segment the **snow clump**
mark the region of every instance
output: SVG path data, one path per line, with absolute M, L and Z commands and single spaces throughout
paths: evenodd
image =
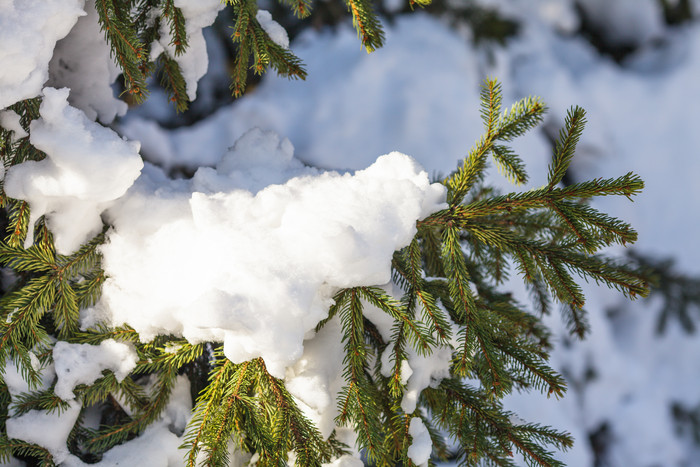
M 0 126 L 5 129 L 11 131 L 11 143 L 14 144 L 18 140 L 29 135 L 20 124 L 21 117 L 15 112 L 9 109 L 0 111 Z
M 112 85 L 121 72 L 111 56 L 110 47 L 101 30 L 93 0 L 88 0 L 85 6 L 86 15 L 80 18 L 67 36 L 57 43 L 50 62 L 48 86 L 57 88 L 70 87 L 69 103 L 74 107 L 81 109 L 92 121 L 98 118 L 104 123 L 110 123 L 117 116 L 123 116 L 127 110 L 127 103 L 114 97 Z
M 53 462 L 58 466 L 70 456 L 67 445 L 67 440 L 80 413 L 82 406 L 80 402 L 73 400 L 68 402 L 68 409 L 50 412 L 38 410 L 31 410 L 20 416 L 6 419 L 6 431 L 8 439 L 17 439 L 46 448 L 51 454 Z
M 418 466 L 427 466 L 432 450 L 432 442 L 429 433 L 422 420 L 417 417 L 413 417 L 410 422 L 409 431 L 413 441 L 407 452 L 408 457 Z
M 48 77 L 48 68 L 56 42 L 67 35 L 80 16 L 86 15 L 82 8 L 85 0 L 0 0 L 0 75 L 0 110 L 21 100 L 38 96 Z
M 159 334 L 180 335 L 192 342 L 223 341 L 225 354 L 234 364 L 263 356 L 269 372 L 278 377 L 303 354 L 303 339 L 325 316 L 338 288 L 388 283 L 391 278 L 391 259 L 394 251 L 408 245 L 416 231 L 415 222 L 444 207 L 445 186 L 430 183 L 427 175 L 411 157 L 397 153 L 386 154 L 365 170 L 343 174 L 304 167 L 293 155 L 293 148 L 287 139 L 255 129 L 245 134 L 215 168 L 200 168 L 191 180 L 170 180 L 158 168 L 148 165 L 130 191 L 106 213 L 112 226 L 107 243 L 101 248 L 106 276 L 101 302 L 86 316 L 83 327 L 102 318 L 113 325 L 128 324 L 147 342 Z
M 289 38 L 287 32 L 280 24 L 273 20 L 270 11 L 260 9 L 256 15 L 256 19 L 260 24 L 263 29 L 276 44 L 284 48 L 289 48 Z
M 151 59 L 154 59 L 162 53 L 166 54 L 177 62 L 180 67 L 182 75 L 186 84 L 186 92 L 190 101 L 195 101 L 197 94 L 198 81 L 207 73 L 208 63 L 208 58 L 205 39 L 202 30 L 213 24 L 219 12 L 227 5 L 219 0 L 174 0 L 174 6 L 180 9 L 185 20 L 185 27 L 187 42 L 187 47 L 183 53 L 176 55 L 176 47 L 171 37 L 169 24 L 165 21 L 161 21 L 160 38 L 151 44 Z
M 62 341 L 56 342 L 53 351 L 55 370 L 58 379 L 53 392 L 63 400 L 69 401 L 75 399 L 73 389 L 80 384 L 89 385 L 102 376 L 102 371 L 107 369 L 112 371 L 117 381 L 121 382 L 135 367 L 138 359 L 135 349 L 131 346 L 111 339 L 107 339 L 98 345 L 82 344 L 72 344 Z
M 30 226 L 42 215 L 46 215 L 47 224 L 54 236 L 55 245 L 59 253 L 69 255 L 103 229 L 100 215 L 110 202 L 122 196 L 138 176 L 143 164 L 138 152 L 139 143 L 123 141 L 115 132 L 88 119 L 83 112 L 68 105 L 68 89 L 44 88 L 44 98 L 39 110 L 41 117 L 30 124 L 30 141 L 33 146 L 46 153 L 47 157 L 40 161 L 29 160 L 8 169 L 4 187 L 8 196 L 29 202 L 31 210 Z

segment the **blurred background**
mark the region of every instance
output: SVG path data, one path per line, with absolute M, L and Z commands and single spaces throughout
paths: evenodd
M 591 334 L 583 341 L 570 337 L 558 315 L 544 317 L 556 337 L 551 364 L 568 379 L 569 391 L 562 401 L 536 394 L 515 394 L 507 400 L 507 406 L 528 421 L 544 423 L 573 433 L 576 447 L 558 457 L 570 466 L 700 466 L 700 247 L 700 58 L 700 0 L 435 0 L 431 6 L 413 12 L 405 0 L 378 0 L 386 31 L 386 46 L 369 55 L 363 50 L 341 0 L 318 0 L 309 19 L 298 21 L 286 9 L 269 0 L 259 1 L 289 33 L 292 50 L 304 61 L 309 75 L 306 81 L 290 81 L 273 75 L 253 76 L 245 96 L 232 100 L 228 67 L 235 52 L 230 39 L 231 11 L 223 10 L 214 26 L 206 31 L 210 70 L 200 83 L 197 99 L 186 113 L 177 114 L 154 82 L 150 99 L 116 123 L 122 135 L 141 141 L 143 155 L 175 176 L 189 176 L 201 165 L 214 165 L 239 136 L 252 127 L 274 130 L 294 144 L 296 156 L 309 165 L 342 171 L 365 168 L 381 155 L 395 150 L 414 156 L 435 179 L 453 171 L 483 130 L 478 111 L 480 85 L 488 75 L 502 82 L 506 104 L 529 95 L 540 95 L 550 108 L 543 126 L 513 144 L 527 164 L 532 186 L 543 185 L 554 142 L 569 107 L 579 105 L 586 109 L 588 123 L 566 182 L 618 177 L 632 170 L 646 181 L 645 191 L 634 199 L 602 199 L 595 206 L 634 225 L 640 240 L 626 249 L 608 252 L 644 264 L 657 278 L 651 297 L 629 302 L 616 292 L 586 284 Z M 493 168 L 490 181 L 504 191 L 523 190 L 510 184 Z M 516 277 L 506 286 L 527 299 Z

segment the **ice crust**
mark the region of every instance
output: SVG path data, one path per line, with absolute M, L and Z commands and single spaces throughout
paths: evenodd
M 388 283 L 392 252 L 408 244 L 416 231 L 415 222 L 444 206 L 445 188 L 429 182 L 427 174 L 409 157 L 396 152 L 379 158 L 373 165 L 352 175 L 306 169 L 292 155 L 292 145 L 275 134 L 254 130 L 246 134 L 222 160 L 216 169 L 200 169 L 190 181 L 171 181 L 150 165 L 134 186 L 106 215 L 114 227 L 101 251 L 107 276 L 98 313 L 105 313 L 113 325 L 127 323 L 139 332 L 142 339 L 149 340 L 159 334 L 182 335 L 191 342 L 222 341 L 227 357 L 236 363 L 262 356 L 270 372 L 279 376 L 302 355 L 302 339 L 325 315 L 337 288 Z

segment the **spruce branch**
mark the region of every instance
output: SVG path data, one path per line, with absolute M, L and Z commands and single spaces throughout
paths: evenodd
M 575 150 L 586 123 L 584 109 L 577 106 L 569 110 L 565 122 L 565 127 L 560 131 L 559 138 L 555 144 L 554 156 L 551 164 L 549 168 L 548 183 L 547 187 L 550 191 L 561 181 L 565 174 L 575 153 Z
M 5 243 L 10 247 L 16 248 L 23 245 L 27 235 L 29 226 L 30 211 L 28 202 L 23 201 L 13 200 L 9 202 L 7 235 L 5 238 Z
M 376 390 L 366 373 L 367 361 L 371 349 L 366 345 L 364 337 L 364 324 L 365 320 L 362 311 L 363 307 L 360 298 L 360 291 L 352 289 L 349 293 L 349 297 L 338 311 L 344 331 L 343 339 L 345 352 L 343 377 L 347 383 L 342 389 L 338 399 L 338 410 L 339 414 L 336 419 L 339 424 L 352 423 L 357 433 L 360 446 L 366 449 L 371 460 L 378 460 L 386 457 L 386 453 L 383 448 L 382 435 L 382 424 L 379 416 L 380 412 L 377 403 Z
M 449 341 L 452 331 L 445 315 L 438 305 L 436 300 L 430 292 L 426 290 L 426 282 L 422 276 L 422 253 L 418 240 L 414 238 L 411 244 L 401 252 L 395 252 L 392 263 L 394 281 L 400 285 L 408 296 L 408 303 L 418 303 L 422 309 L 422 317 L 424 322 L 428 323 L 428 331 L 430 336 L 436 336 L 436 343 L 444 344 Z
M 100 26 L 111 49 L 111 54 L 124 73 L 125 87 L 127 93 L 140 103 L 144 101 L 147 96 L 146 77 L 142 70 L 148 63 L 148 53 L 139 38 L 136 30 L 129 16 L 130 12 L 120 7 L 120 3 L 114 0 L 95 0 L 95 7 L 98 13 Z
M 308 17 L 311 13 L 312 9 L 312 4 L 311 0 L 282 0 L 282 3 L 289 7 L 297 18 L 304 18 Z
M 36 461 L 36 465 L 43 467 L 54 467 L 53 457 L 48 450 L 35 444 L 33 444 L 17 439 L 8 439 L 6 436 L 0 435 L 0 461 L 11 460 L 11 455 L 21 456 L 37 460 Z
M 369 53 L 382 46 L 384 41 L 384 32 L 375 12 L 374 13 L 372 2 L 368 0 L 345 0 L 348 10 L 352 14 L 353 24 L 357 32 L 363 46 L 366 50 Z
M 418 322 L 411 317 L 403 306 L 379 288 L 373 287 L 360 287 L 358 289 L 360 296 L 375 306 L 391 316 L 401 324 L 411 343 L 419 353 L 424 355 L 430 352 L 435 345 L 435 342 L 431 334 Z
M 14 397 L 11 407 L 15 416 L 24 414 L 32 410 L 42 410 L 51 413 L 56 412 L 60 414 L 69 408 L 69 403 L 56 396 L 53 392 L 53 388 L 45 391 L 22 393 Z
M 166 92 L 170 101 L 174 104 L 177 112 L 182 112 L 187 111 L 189 100 L 186 90 L 186 84 L 179 65 L 176 60 L 163 53 L 158 57 L 158 66 L 160 77 L 160 84 Z
M 231 38 L 238 48 L 234 61 L 231 86 L 234 97 L 239 97 L 245 92 L 250 62 L 254 73 L 259 75 L 263 73 L 271 66 L 282 76 L 297 79 L 305 79 L 306 73 L 300 60 L 292 52 L 273 41 L 262 27 L 256 18 L 257 10 L 257 4 L 248 0 L 233 3 L 236 20 Z
M 178 56 L 183 54 L 188 46 L 188 41 L 185 26 L 185 19 L 180 8 L 175 6 L 174 0 L 164 0 L 161 5 L 162 11 L 162 17 L 164 17 L 169 26 L 170 30 L 171 41 L 170 44 L 175 46 L 175 55 Z

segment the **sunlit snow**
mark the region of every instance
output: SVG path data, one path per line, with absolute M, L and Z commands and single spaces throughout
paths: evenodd
M 637 252 L 676 259 L 680 272 L 700 273 L 696 239 L 700 134 L 694 108 L 700 100 L 700 25 L 695 21 L 674 29 L 664 24 L 656 0 L 539 0 L 528 2 L 477 0 L 522 23 L 519 34 L 502 47 L 475 47 L 468 27 L 458 31 L 421 12 L 399 17 L 387 28 L 387 45 L 369 56 L 361 49 L 355 32 L 347 23 L 333 30 L 305 31 L 290 46 L 306 63 L 310 77 L 304 83 L 268 75 L 253 92 L 191 127 L 168 129 L 148 116 L 165 114 L 163 108 L 132 110 L 116 125 L 127 141 L 94 120 L 106 123 L 126 110 L 110 88 L 116 73 L 98 31 L 92 4 L 77 0 L 0 0 L 0 125 L 12 131 L 13 140 L 26 136 L 16 113 L 5 108 L 22 99 L 44 95 L 40 119 L 32 123 L 30 142 L 48 155 L 46 159 L 14 166 L 5 176 L 6 194 L 30 201 L 33 221 L 45 213 L 60 253 L 71 253 L 108 223 L 112 226 L 102 252 L 108 277 L 101 303 L 83 313 L 83 327 L 102 322 L 131 324 L 145 341 L 159 334 L 181 335 L 193 342 L 224 341 L 227 356 L 237 362 L 261 355 L 326 437 L 334 430 L 343 355 L 339 322 L 332 320 L 318 335 L 313 332 L 339 287 L 389 284 L 391 253 L 411 241 L 416 221 L 442 206 L 444 191 L 429 180 L 454 169 L 482 130 L 478 105 L 479 84 L 488 74 L 503 81 L 506 102 L 532 94 L 542 96 L 551 109 L 543 127 L 514 144 L 525 158 L 534 187 L 542 183 L 551 151 L 550 142 L 570 105 L 586 107 L 589 121 L 570 175 L 576 180 L 637 172 L 647 185 L 635 202 L 611 198 L 597 201 L 597 207 L 631 222 L 640 232 Z M 592 333 L 585 341 L 570 341 L 558 317 L 544 317 L 557 336 L 551 362 L 569 381 L 569 393 L 559 401 L 535 394 L 512 394 L 505 404 L 525 421 L 547 424 L 573 433 L 577 445 L 557 457 L 570 465 L 592 466 L 596 455 L 589 435 L 607 425 L 611 441 L 605 461 L 612 465 L 695 465 L 700 451 L 688 436 L 680 436 L 670 408 L 673 401 L 694 408 L 700 401 L 700 339 L 674 325 L 662 336 L 655 333 L 660 301 L 626 302 L 614 292 L 586 285 Z M 66 440 L 80 409 L 71 392 L 77 384 L 89 384 L 104 369 L 122 377 L 136 362 L 130 347 L 116 347 L 113 363 L 102 346 L 72 347 L 60 344 L 54 352 L 55 363 L 41 370 L 44 390 L 56 379 L 55 393 L 71 403 L 63 415 L 32 412 L 7 419 L 7 435 L 45 446 L 64 465 L 87 465 L 68 453 Z M 108 451 L 100 465 L 181 465 L 181 435 L 192 405 L 187 378 L 180 376 L 165 415 L 139 437 Z M 222 8 L 219 0 L 175 0 L 188 20 L 189 52 L 176 57 L 168 33 L 153 48 L 154 54 L 164 51 L 181 63 L 189 97 L 194 98 L 204 72 L 226 64 L 209 61 L 202 31 Z M 401 372 L 408 388 L 401 406 L 411 412 L 421 391 L 447 374 L 449 350 L 438 349 L 426 357 L 411 353 Z M 575 33 L 581 24 L 577 4 L 612 43 L 637 45 L 638 50 L 621 65 L 602 55 Z M 427 461 L 430 447 L 422 421 L 412 418 L 410 456 L 417 464 Z M 11 361 L 2 376 L 13 399 L 29 389 Z M 142 163 L 140 153 L 167 170 L 178 167 L 194 172 L 193 178 L 174 180 L 156 166 Z M 263 14 L 258 19 L 278 44 L 287 46 L 278 24 Z M 381 332 L 391 332 L 386 316 L 369 306 L 365 311 Z M 324 465 L 335 467 L 362 466 L 355 453 Z M 526 301 L 524 290 L 514 280 L 506 286 Z M 337 429 L 338 436 L 353 445 L 352 430 Z M 502 188 L 514 190 L 496 173 L 489 179 Z M 391 364 L 388 353 L 381 361 L 387 375 Z

